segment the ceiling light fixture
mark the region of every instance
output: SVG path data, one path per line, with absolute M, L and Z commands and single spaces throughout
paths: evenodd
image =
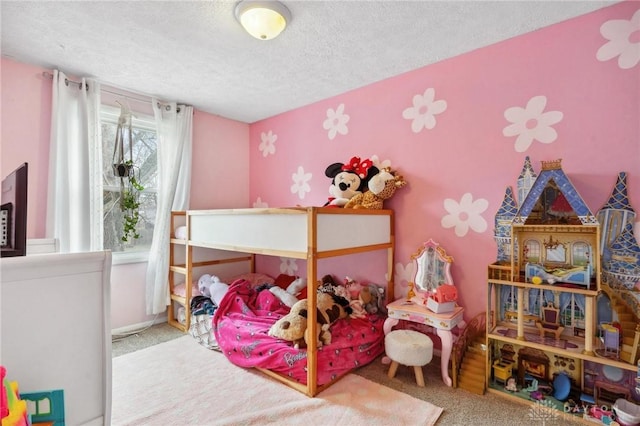
M 238 3 L 235 9 L 235 16 L 248 33 L 254 37 L 263 40 L 269 40 L 277 37 L 291 20 L 291 13 L 283 4 L 277 1 L 265 1 L 243 0 Z

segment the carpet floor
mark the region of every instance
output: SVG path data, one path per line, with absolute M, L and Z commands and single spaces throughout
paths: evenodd
M 398 391 L 443 408 L 436 425 L 512 426 L 523 425 L 529 426 L 541 424 L 532 414 L 532 404 L 515 402 L 493 394 L 477 395 L 458 389 L 447 387 L 440 378 L 439 358 L 435 356 L 432 362 L 423 368 L 426 385 L 423 389 L 416 385 L 414 372 L 406 367 L 400 367 L 392 380 L 387 377 L 388 365 L 382 364 L 381 357 L 371 363 L 355 371 L 354 374 Z M 142 332 L 114 341 L 112 352 L 114 358 L 150 346 L 185 336 L 182 332 L 164 323 L 153 326 Z M 547 423 L 560 425 L 581 423 L 561 415 L 557 418 L 548 419 Z M 393 419 L 389 419 L 389 425 L 395 425 Z M 286 385 L 277 384 L 285 389 Z
M 442 408 L 381 385 L 350 373 L 312 399 L 255 370 L 239 368 L 231 363 L 222 353 L 211 351 L 199 345 L 189 335 L 124 355 L 113 360 L 113 393 L 112 426 L 217 425 L 296 425 L 323 426 L 328 425 L 363 426 L 388 425 L 392 420 L 394 425 L 433 426 L 442 412 Z

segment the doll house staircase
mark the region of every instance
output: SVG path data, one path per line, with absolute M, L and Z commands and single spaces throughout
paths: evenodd
M 452 373 L 453 387 L 458 387 L 472 393 L 482 395 L 486 392 L 486 312 L 483 312 L 472 319 L 454 345 L 452 353 Z
M 600 287 L 609 298 L 611 308 L 617 318 L 617 322 L 621 325 L 622 343 L 620 348 L 619 359 L 630 364 L 636 364 L 640 355 L 640 323 L 639 319 L 625 301 L 621 298 L 619 293 L 614 289 L 605 284 Z

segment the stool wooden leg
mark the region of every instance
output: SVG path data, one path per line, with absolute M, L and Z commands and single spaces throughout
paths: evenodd
M 421 366 L 413 366 L 418 387 L 425 387 L 425 385 L 422 368 Z
M 395 375 L 399 364 L 395 361 L 392 361 L 388 372 L 388 376 L 389 378 L 393 378 Z

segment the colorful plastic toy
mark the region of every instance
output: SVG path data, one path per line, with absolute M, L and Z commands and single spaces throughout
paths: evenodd
M 43 425 L 44 426 L 65 426 L 64 395 L 63 390 L 54 390 L 52 391 L 46 391 L 26 393 L 21 393 L 21 398 L 27 401 L 28 410 L 33 426 Z
M 20 396 L 17 382 L 9 382 L 6 376 L 6 369 L 0 365 L 0 377 L 2 380 L 2 392 L 0 409 L 1 421 L 2 426 L 28 426 L 30 423 L 27 411 L 27 405 L 26 401 L 20 399 Z

